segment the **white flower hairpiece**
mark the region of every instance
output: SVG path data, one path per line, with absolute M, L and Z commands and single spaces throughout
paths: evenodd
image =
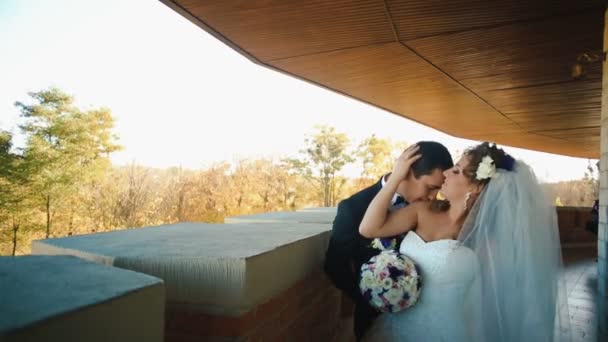
M 477 170 L 476 175 L 476 179 L 478 180 L 482 180 L 494 177 L 496 174 L 496 167 L 493 160 L 490 156 L 485 156 L 479 164 Z

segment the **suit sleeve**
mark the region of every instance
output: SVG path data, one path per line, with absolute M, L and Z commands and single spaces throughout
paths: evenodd
M 328 248 L 326 254 L 324 268 L 326 273 L 335 286 L 343 291 L 354 300 L 361 298 L 358 286 L 358 275 L 353 268 L 353 261 L 357 248 L 359 236 L 358 229 L 358 225 L 354 220 L 349 206 L 347 202 L 341 202 L 338 207 L 337 214 L 334 222 Z

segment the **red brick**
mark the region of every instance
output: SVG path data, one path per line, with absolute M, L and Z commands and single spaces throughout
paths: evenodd
M 170 331 L 199 336 L 224 336 L 228 337 L 243 336 L 255 327 L 257 323 L 254 312 L 250 312 L 240 317 L 224 317 L 184 311 L 175 311 L 170 313 L 171 317 L 171 326 Z
M 166 333 L 165 335 L 164 342 L 197 342 L 201 340 L 201 337 L 182 335 L 171 333 Z
M 301 314 L 302 310 L 302 308 L 297 305 L 295 304 L 297 303 L 290 303 L 279 313 L 278 322 L 279 325 L 284 327 L 288 326 Z
M 319 291 L 327 288 L 331 286 L 325 275 L 321 272 L 315 272 L 310 278 L 309 276 L 309 280 L 307 284 L 307 290 L 316 291 L 314 292 Z
M 298 295 L 305 291 L 309 286 L 310 278 L 312 277 L 306 277 L 295 284 L 289 288 L 282 294 L 280 295 L 284 295 L 288 298 L 290 298 Z
M 315 324 L 318 319 L 322 316 L 325 309 L 324 305 L 316 305 L 314 303 L 304 308 L 299 314 L 294 322 L 290 325 L 289 329 L 291 332 L 292 328 L 295 332 L 302 330 L 308 330 L 311 326 Z
M 258 327 L 248 336 L 253 342 L 260 341 L 269 341 L 273 340 L 279 336 L 285 329 L 285 327 L 278 324 L 278 314 L 275 319 L 271 319 L 262 324 Z
M 352 316 L 354 313 L 354 303 L 350 297 L 344 293 L 341 293 L 341 296 L 340 301 L 341 299 L 340 308 L 340 316 L 343 317 Z
M 296 307 L 303 308 L 309 306 L 320 299 L 321 297 L 320 293 L 316 291 L 307 291 L 299 296 L 294 298 L 290 304 L 294 304 Z
M 292 342 L 293 340 L 291 337 L 292 335 L 288 329 L 283 329 L 281 333 L 277 336 L 276 336 L 272 342 Z
M 256 320 L 265 320 L 271 318 L 269 317 L 278 316 L 278 313 L 284 309 L 288 305 L 290 298 L 284 293 L 274 298 L 273 298 L 267 302 L 258 306 L 255 310 L 255 314 Z
M 275 297 L 240 317 L 220 317 L 184 311 L 170 311 L 167 316 L 167 336 L 175 339 L 176 342 L 191 342 L 187 340 L 182 341 L 176 338 L 183 336 L 197 336 L 197 338 L 218 337 L 230 337 L 251 342 L 266 341 L 313 341 L 320 340 L 329 341 L 333 339 L 336 334 L 340 317 L 352 315 L 352 305 L 349 299 L 343 299 L 341 292 L 334 288 L 322 272 L 315 272 Z

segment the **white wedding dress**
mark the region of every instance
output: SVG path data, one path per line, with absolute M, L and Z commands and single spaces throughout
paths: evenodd
M 448 341 L 453 342 L 478 340 L 478 337 L 472 336 L 472 330 L 465 318 L 471 316 L 469 310 L 476 309 L 469 306 L 469 295 L 479 287 L 477 258 L 473 251 L 456 240 L 447 239 L 425 242 L 415 231 L 410 231 L 403 240 L 400 246 L 400 252 L 408 256 L 418 265 L 422 275 L 422 288 L 420 300 L 412 307 L 398 313 L 386 313 L 379 316 L 364 337 L 364 341 L 380 341 L 384 342 L 399 341 Z
M 414 307 L 395 314 L 381 314 L 363 339 L 370 341 L 436 341 L 541 342 L 572 341 L 572 331 L 568 311 L 567 289 L 563 275 L 561 248 L 556 211 L 551 198 L 547 196 L 530 167 L 518 161 L 511 166 L 505 164 L 506 169 L 498 169 L 473 206 L 456 240 L 423 241 L 415 232 L 409 232 L 400 246 L 400 252 L 412 258 L 420 267 L 423 281 L 420 300 Z

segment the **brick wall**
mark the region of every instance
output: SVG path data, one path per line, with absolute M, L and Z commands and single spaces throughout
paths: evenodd
M 239 317 L 218 317 L 195 312 L 181 311 L 169 308 L 166 313 L 166 342 L 218 341 L 245 341 L 249 342 L 264 341 L 331 341 L 335 342 L 354 341 L 352 334 L 352 305 L 347 301 L 343 301 L 340 292 L 334 288 L 322 272 L 316 272 L 296 284 L 274 298 Z
M 597 236 L 585 229 L 585 225 L 591 218 L 591 207 L 557 207 L 557 213 L 560 238 L 562 244 L 596 243 L 597 241 Z

